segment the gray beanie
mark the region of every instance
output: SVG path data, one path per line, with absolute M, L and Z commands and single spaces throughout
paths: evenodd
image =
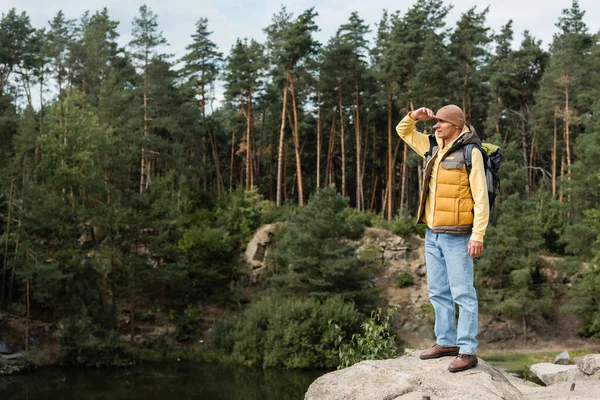
M 436 114 L 436 119 L 446 121 L 462 129 L 465 124 L 465 117 L 463 112 L 460 107 L 450 104 L 452 105 L 447 105 L 439 109 Z

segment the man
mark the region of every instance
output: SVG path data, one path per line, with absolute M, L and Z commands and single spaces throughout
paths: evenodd
M 435 325 L 436 345 L 419 355 L 422 360 L 448 356 L 456 356 L 447 369 L 451 372 L 461 371 L 477 366 L 478 301 L 473 284 L 473 258 L 480 256 L 484 249 L 483 240 L 489 217 L 489 207 L 483 157 L 479 148 L 481 141 L 471 126 L 465 124 L 464 112 L 456 105 L 446 105 L 435 114 L 429 108 L 420 108 L 408 114 L 397 126 L 397 133 L 412 149 L 425 159 L 425 163 L 418 215 L 418 221 L 426 224 L 425 252 L 428 280 L 428 293 L 435 312 Z M 430 120 L 437 119 L 435 139 L 415 130 L 415 122 Z M 479 145 L 473 148 L 471 170 L 467 172 L 463 146 L 471 143 Z M 459 307 L 459 324 L 455 323 L 455 302 Z

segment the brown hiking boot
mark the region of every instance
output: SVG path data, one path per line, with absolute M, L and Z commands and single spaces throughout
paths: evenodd
M 448 368 L 449 372 L 457 372 L 469 369 L 475 367 L 478 363 L 478 359 L 476 355 L 459 354 L 450 364 Z
M 459 353 L 459 347 L 454 346 L 450 347 L 446 347 L 436 344 L 430 349 L 425 351 L 420 354 L 420 359 L 424 360 L 438 358 L 448 356 L 457 356 Z

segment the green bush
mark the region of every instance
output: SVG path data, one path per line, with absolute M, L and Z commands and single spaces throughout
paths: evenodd
M 360 308 L 372 310 L 375 297 L 371 282 L 372 275 L 365 269 L 366 263 L 357 256 L 356 247 L 349 240 L 361 236 L 364 228 L 357 219 L 348 218 L 351 212 L 348 206 L 348 200 L 341 195 L 332 186 L 317 191 L 308 202 L 291 221 L 292 226 L 277 233 L 274 248 L 269 255 L 278 273 L 270 278 L 269 289 L 272 293 L 286 297 L 293 296 L 300 298 L 312 297 L 321 300 L 340 295 L 346 300 L 351 300 Z
M 88 320 L 82 317 L 75 317 L 66 321 L 59 333 L 60 353 L 60 362 L 62 365 L 73 366 L 99 367 L 104 366 L 118 366 L 130 363 L 119 337 L 117 330 L 100 331 L 93 326 Z
M 402 288 L 407 286 L 414 285 L 415 282 L 414 277 L 409 271 L 405 271 L 398 275 L 396 279 L 396 283 L 397 287 Z
M 415 224 L 415 219 L 409 215 L 408 211 L 403 208 L 398 213 L 391 222 L 387 220 L 381 215 L 377 215 L 372 222 L 373 226 L 382 229 L 390 231 L 395 234 L 403 237 L 415 234 L 424 237 L 426 228 L 425 224 Z
M 342 369 L 364 360 L 374 360 L 394 358 L 399 356 L 400 352 L 395 342 L 395 336 L 392 331 L 392 318 L 398 309 L 388 309 L 385 315 L 382 314 L 382 310 L 379 308 L 371 312 L 371 317 L 362 324 L 363 334 L 357 333 L 353 335 L 349 343 L 344 343 L 344 336 L 336 324 L 331 324 L 331 329 L 336 337 L 339 348 L 339 362 L 338 369 Z
M 574 285 L 570 292 L 571 298 L 570 302 L 561 309 L 562 312 L 575 313 L 583 318 L 583 327 L 579 334 L 585 337 L 591 337 L 600 338 L 600 312 L 597 299 L 600 298 L 600 265 L 593 265 L 584 271 L 582 278 Z
M 182 314 L 175 318 L 175 337 L 177 341 L 183 341 L 194 340 L 200 336 L 201 330 L 203 323 L 202 319 L 198 316 L 197 312 L 191 307 L 187 307 Z
M 226 353 L 228 357 L 236 362 L 264 367 L 293 368 L 332 368 L 338 365 L 338 357 L 336 345 L 337 336 L 348 337 L 358 329 L 361 318 L 353 304 L 344 302 L 339 298 L 330 298 L 323 302 L 315 300 L 273 299 L 269 298 L 256 303 L 235 321 L 222 323 L 211 332 L 211 343 L 213 347 Z M 329 320 L 339 327 L 335 338 L 328 328 Z

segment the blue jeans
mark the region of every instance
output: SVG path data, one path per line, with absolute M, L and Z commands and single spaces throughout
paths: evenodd
M 458 346 L 460 354 L 476 354 L 478 344 L 476 337 L 478 330 L 478 302 L 473 283 L 474 277 L 473 260 L 468 252 L 468 243 L 471 235 L 459 235 L 444 233 L 434 233 L 427 227 L 425 241 L 425 254 L 429 297 L 435 312 L 435 333 L 437 342 L 441 347 Z M 458 326 L 455 321 L 455 302 L 459 307 L 459 313 Z

